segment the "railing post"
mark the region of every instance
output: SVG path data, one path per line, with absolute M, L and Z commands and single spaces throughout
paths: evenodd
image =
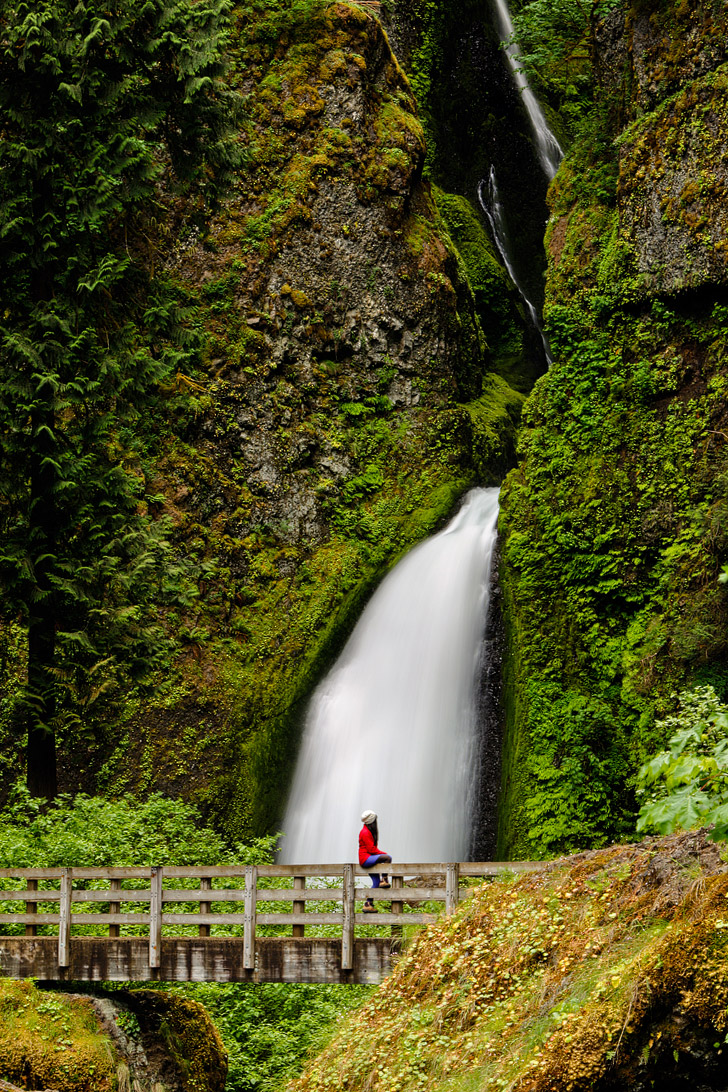
M 306 884 L 306 876 L 295 876 L 293 880 L 293 885 L 294 891 L 300 891 L 305 890 Z M 305 901 L 298 900 L 294 900 L 292 909 L 294 914 L 304 914 L 306 905 Z M 294 924 L 292 927 L 292 936 L 297 937 L 303 937 L 305 934 L 305 924 L 298 925 Z
M 355 881 L 353 864 L 343 864 L 343 906 L 342 929 L 342 970 L 349 970 L 353 968 L 354 944 Z
M 403 915 L 403 903 L 401 899 L 397 899 L 393 896 L 395 891 L 401 891 L 403 888 L 403 876 L 391 875 L 391 881 L 393 894 L 392 896 L 391 913 L 398 915 Z M 393 924 L 391 927 L 391 937 L 402 937 L 402 924 Z
M 451 863 L 446 865 L 446 914 L 449 915 L 453 913 L 457 910 L 459 903 L 459 863 Z
M 37 902 L 25 902 L 25 914 L 35 915 L 38 911 L 37 906 Z M 37 936 L 37 926 L 34 924 L 26 924 L 25 929 L 25 936 Z M 28 879 L 26 883 L 27 890 L 38 892 L 38 879 Z
M 151 871 L 150 912 L 149 945 L 149 962 L 150 968 L 159 968 L 161 964 L 161 942 L 163 898 L 163 866 L 152 866 Z
M 58 962 L 59 968 L 67 968 L 70 963 L 70 939 L 72 888 L 72 868 L 63 868 L 60 883 L 60 891 L 58 953 Z
M 243 963 L 244 969 L 255 969 L 255 947 L 257 886 L 257 868 L 253 866 L 246 866 L 245 877 L 244 944 Z
M 200 878 L 200 891 L 212 891 L 212 879 L 207 877 Z M 199 936 L 208 938 L 211 934 L 211 928 L 209 924 L 200 924 L 198 930 Z M 210 914 L 211 910 L 211 901 L 200 901 L 199 906 L 199 912 L 202 914 Z
M 111 879 L 110 884 L 110 893 L 113 894 L 121 891 L 121 879 Z M 120 925 L 111 923 L 108 932 L 109 937 L 120 937 Z M 109 914 L 119 914 L 121 905 L 120 901 L 110 901 L 109 906 Z

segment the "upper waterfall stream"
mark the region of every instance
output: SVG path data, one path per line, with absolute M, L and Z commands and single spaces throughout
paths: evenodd
M 523 67 L 523 60 L 517 43 L 514 38 L 514 30 L 507 0 L 494 0 L 497 31 L 504 45 L 509 66 L 527 112 L 540 162 L 549 180 L 553 178 L 563 157 L 563 152 L 555 136 L 549 127 L 541 107 L 531 89 Z
M 459 512 L 441 532 L 412 549 L 385 578 L 367 606 L 336 664 L 314 693 L 307 715 L 299 757 L 283 827 L 285 834 L 281 858 L 286 863 L 335 863 L 355 860 L 361 811 L 370 808 L 379 814 L 380 845 L 400 861 L 465 860 L 469 847 L 478 773 L 477 698 L 483 636 L 489 600 L 491 559 L 496 537 L 498 488 L 471 490 Z

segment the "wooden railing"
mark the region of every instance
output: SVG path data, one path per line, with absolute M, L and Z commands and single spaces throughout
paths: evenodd
M 413 909 L 424 903 L 439 903 L 449 915 L 473 889 L 460 883 L 485 878 L 507 871 L 522 872 L 540 867 L 531 862 L 488 863 L 396 864 L 388 866 L 392 887 L 387 889 L 356 885 L 369 874 L 354 864 L 176 867 L 46 868 L 0 870 L 0 902 L 24 906 L 0 913 L 0 933 L 7 933 L 5 926 L 24 926 L 26 938 L 57 931 L 58 968 L 69 968 L 72 933 L 82 926 L 86 935 L 119 937 L 122 929 L 129 936 L 148 936 L 149 968 L 160 968 L 161 940 L 166 926 L 179 936 L 181 927 L 190 927 L 197 937 L 241 936 L 243 968 L 255 968 L 257 930 L 292 929 L 291 938 L 304 937 L 306 927 L 333 926 L 341 941 L 341 966 L 344 971 L 352 968 L 356 926 L 389 926 L 392 936 L 402 935 L 402 925 L 421 925 L 437 920 L 438 912 Z M 373 914 L 357 911 L 356 904 L 367 898 L 392 905 Z M 10 881 L 19 885 L 8 890 L 4 885 Z M 326 903 L 340 904 L 333 910 L 324 907 Z

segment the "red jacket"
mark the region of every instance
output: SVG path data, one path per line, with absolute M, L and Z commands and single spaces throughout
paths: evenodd
M 376 846 L 371 832 L 365 824 L 359 834 L 359 863 L 362 867 L 369 856 L 377 854 L 386 854 L 386 851 L 381 849 Z

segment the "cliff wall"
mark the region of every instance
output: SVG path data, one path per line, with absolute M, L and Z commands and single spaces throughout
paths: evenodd
M 509 636 L 507 667 L 508 721 L 501 814 L 501 850 L 525 857 L 600 842 L 632 828 L 632 776 L 645 755 L 664 742 L 655 738 L 654 720 L 674 708 L 676 692 L 693 681 L 709 681 L 724 695 L 727 687 L 728 596 L 717 580 L 728 549 L 728 341 L 725 160 L 728 143 L 725 86 L 725 6 L 643 3 L 616 10 L 600 28 L 598 41 L 603 82 L 589 135 L 574 143 L 551 189 L 545 317 L 556 361 L 528 399 L 520 445 L 521 461 L 503 489 L 504 583 Z
M 411 89 L 377 18 L 352 4 L 299 0 L 295 3 L 243 4 L 236 12 L 230 77 L 245 96 L 243 131 L 245 165 L 230 196 L 204 236 L 195 228 L 194 211 L 170 196 L 159 219 L 155 257 L 177 281 L 204 342 L 198 375 L 177 375 L 174 407 L 151 466 L 156 510 L 173 522 L 177 549 L 199 567 L 199 598 L 172 611 L 166 622 L 179 650 L 175 670 L 149 694 L 130 699 L 119 717 L 68 732 L 61 746 L 62 787 L 84 786 L 112 793 L 156 789 L 190 798 L 234 836 L 276 828 L 295 752 L 301 714 L 311 689 L 337 653 L 374 585 L 404 550 L 437 528 L 472 483 L 498 481 L 511 462 L 522 398 L 495 369 L 463 260 L 422 176 L 426 144 Z M 451 210 L 454 226 L 466 243 L 482 226 Z M 504 283 L 498 266 L 482 275 L 479 287 Z

